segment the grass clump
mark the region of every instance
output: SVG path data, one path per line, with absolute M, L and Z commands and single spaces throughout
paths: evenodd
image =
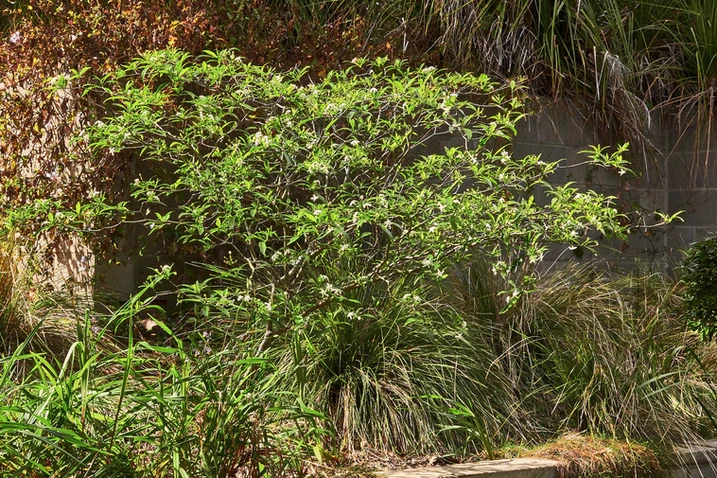
M 465 430 L 454 428 L 447 430 L 449 410 L 459 403 L 473 403 L 482 421 L 481 435 L 492 437 L 506 432 L 512 436 L 521 431 L 512 422 L 506 423 L 507 412 L 511 407 L 513 397 L 507 378 L 490 369 L 495 357 L 479 338 L 488 335 L 489 324 L 468 324 L 452 309 L 431 296 L 431 291 L 415 287 L 407 280 L 389 288 L 375 286 L 351 295 L 352 307 L 327 311 L 323 317 L 296 331 L 287 347 L 278 347 L 274 356 L 283 373 L 285 388 L 301 391 L 302 396 L 330 418 L 340 440 L 339 449 L 349 453 L 370 449 L 384 453 L 423 454 L 462 449 L 469 440 Z M 493 448 L 490 439 L 482 445 Z M 476 451 L 475 443 L 465 450 Z
M 162 321 L 165 337 L 150 342 L 137 333 L 139 318 L 153 310 L 153 283 L 109 317 L 78 321 L 77 337 L 64 355 L 29 349 L 29 337 L 1 360 L 0 391 L 0 454 L 6 474 L 47 476 L 266 476 L 321 475 L 336 466 L 352 470 L 345 457 L 362 463 L 361 470 L 371 469 L 371 463 L 407 463 L 411 457 L 437 457 L 431 461 L 445 462 L 476 455 L 488 458 L 501 455 L 507 443 L 536 448 L 522 455 L 558 459 L 563 477 L 655 475 L 663 471 L 659 450 L 668 450 L 672 444 L 715 435 L 715 348 L 684 326 L 678 285 L 659 275 L 612 275 L 593 267 L 573 267 L 539 278 L 532 294 L 524 296 L 514 309 L 501 310 L 500 280 L 479 263 L 471 270 L 455 274 L 450 288 L 418 287 L 408 279 L 389 288 L 377 286 L 351 292 L 342 307 L 328 307 L 318 319 L 294 328 L 259 358 L 254 353 L 264 331 L 250 329 L 240 315 L 210 331 L 204 326 L 174 334 Z M 23 375 L 12 373 L 20 363 L 27 364 Z
M 682 313 L 681 285 L 659 274 L 618 274 L 606 272 L 593 265 L 569 267 L 538 279 L 533 294 L 527 295 L 513 310 L 501 312 L 498 292 L 505 287 L 481 265 L 477 265 L 456 279 L 447 291 L 466 322 L 489 323 L 494 334 L 481 336 L 483 348 L 491 348 L 495 355 L 491 367 L 496 375 L 507 377 L 513 396 L 511 417 L 528 416 L 532 419 L 515 425 L 530 440 L 544 440 L 552 435 L 577 430 L 618 439 L 645 440 L 661 444 L 690 441 L 700 436 L 714 436 L 715 398 L 713 391 L 715 346 L 702 343 L 699 336 L 687 328 Z
M 502 310 L 504 283 L 485 264 L 477 263 L 452 278 L 444 289 L 417 289 L 408 281 L 389 289 L 378 287 L 350 296 L 354 308 L 328 311 L 325 317 L 296 330 L 272 357 L 282 374 L 282 387 L 297 391 L 312 407 L 326 414 L 337 433 L 337 448 L 358 458 L 369 449 L 383 456 L 424 454 L 453 459 L 477 454 L 486 458 L 497 456 L 508 442 L 536 446 L 568 433 L 567 444 L 576 448 L 597 446 L 599 437 L 605 437 L 600 446 L 615 446 L 617 455 L 608 455 L 605 463 L 623 471 L 633 466 L 658 470 L 647 450 L 631 443 L 650 443 L 654 449 L 668 449 L 674 444 L 714 436 L 717 407 L 714 394 L 715 346 L 705 343 L 684 325 L 680 284 L 659 274 L 611 274 L 593 265 L 569 267 L 538 279 L 533 293 L 525 296 L 513 310 Z
M 669 476 L 664 467 L 663 459 L 651 448 L 641 444 L 572 433 L 520 455 L 520 456 L 550 459 L 558 461 L 557 474 L 558 478 L 591 478 L 600 477 L 625 478 L 638 476 L 649 477 L 665 477 Z
M 541 283 L 532 297 L 526 301 L 512 318 L 511 333 L 503 338 L 506 348 L 527 359 L 522 372 L 528 386 L 544 390 L 550 409 L 536 409 L 538 415 L 559 418 L 559 428 L 577 429 L 614 437 L 663 441 L 689 441 L 702 431 L 714 430 L 715 404 L 712 385 L 715 369 L 713 345 L 701 345 L 698 335 L 686 329 L 682 311 L 679 285 L 659 274 L 630 274 L 615 277 L 591 267 L 576 267 L 551 276 Z

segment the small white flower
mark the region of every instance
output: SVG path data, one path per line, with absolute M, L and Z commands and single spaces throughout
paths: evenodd
M 339 288 L 331 284 L 327 284 L 324 289 L 324 292 L 328 295 L 339 295 L 342 293 L 342 289 Z
M 21 39 L 21 33 L 18 31 L 16 31 L 10 36 L 9 41 L 14 44 L 19 42 Z
M 318 216 L 322 214 L 322 210 L 321 209 L 317 209 L 313 211 L 313 215 L 315 216 Z
M 271 140 L 268 136 L 264 135 L 261 131 L 257 131 L 254 136 L 252 142 L 256 145 L 267 146 L 270 144 Z

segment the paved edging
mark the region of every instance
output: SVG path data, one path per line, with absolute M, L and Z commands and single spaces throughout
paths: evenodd
M 500 478 L 555 478 L 557 474 L 557 468 L 558 462 L 551 460 L 527 458 L 494 460 L 435 467 L 428 467 L 390 471 L 384 472 L 382 476 L 386 478 L 477 478 L 481 477 Z
M 671 474 L 675 478 L 713 478 L 717 477 L 717 440 L 712 440 L 689 446 L 681 447 L 677 447 L 674 452 L 673 461 L 675 464 Z
M 434 467 L 427 467 L 387 471 L 378 475 L 383 478 L 534 478 L 557 478 L 558 461 L 529 458 L 514 459 L 494 460 Z M 672 460 L 675 465 L 672 469 L 670 475 L 675 478 L 717 478 L 717 440 L 703 442 L 699 444 L 676 448 Z

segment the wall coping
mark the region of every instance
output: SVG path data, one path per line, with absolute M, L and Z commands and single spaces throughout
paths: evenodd
M 425 467 L 408 469 L 384 471 L 376 474 L 382 478 L 479 478 L 483 477 L 496 478 L 553 478 L 557 476 L 558 462 L 553 460 L 529 458 L 492 460 L 470 463 L 465 463 L 434 467 Z M 708 467 L 717 472 L 717 440 L 709 440 L 689 445 L 675 447 L 671 461 L 674 465 L 671 475 L 676 475 L 680 469 L 691 468 L 703 468 Z
M 487 476 L 494 478 L 510 477 L 515 478 L 531 478 L 554 477 L 557 471 L 558 461 L 530 458 L 518 458 L 514 459 L 493 460 L 470 463 L 464 463 L 444 466 L 385 471 L 378 474 L 383 478 L 475 478 Z
M 717 440 L 709 440 L 689 445 L 674 448 L 673 462 L 679 465 L 685 466 L 703 465 L 701 464 L 711 463 L 717 467 Z

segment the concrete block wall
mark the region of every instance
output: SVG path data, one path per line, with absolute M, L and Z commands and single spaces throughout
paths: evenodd
M 544 161 L 565 160 L 563 167 L 548 179 L 556 186 L 570 181 L 583 190 L 592 189 L 618 198 L 619 207 L 631 210 L 632 218 L 641 213 L 640 220 L 649 226 L 655 223 L 653 211 L 672 213 L 683 211 L 683 222 L 676 222 L 666 227 L 639 228 L 625 241 L 618 240 L 604 241 L 598 252 L 599 256 L 612 264 L 632 268 L 637 260 L 647 267 L 661 267 L 679 262 L 684 248 L 717 232 L 717 138 L 713 139 L 711 148 L 696 148 L 698 140 L 693 128 L 684 128 L 653 118 L 649 139 L 654 149 L 653 154 L 633 154 L 632 159 L 640 177 L 619 176 L 613 172 L 584 164 L 588 156 L 579 153 L 592 145 L 614 146 L 617 141 L 601 133 L 597 127 L 576 108 L 564 103 L 543 104 L 538 112 L 527 117 L 520 123 L 512 147 L 513 155 L 517 158 L 539 153 Z M 103 279 L 100 285 L 124 298 L 144 280 L 148 267 L 157 267 L 162 261 L 150 252 L 146 257 L 127 257 L 122 265 L 98 264 L 97 273 Z M 596 258 L 591 252 L 581 251 L 579 257 L 565 246 L 555 245 L 546 256 L 544 263 L 549 267 L 572 261 Z M 440 136 L 431 140 L 418 154 L 440 153 L 447 147 L 463 145 L 456 137 Z
M 555 185 L 573 182 L 580 188 L 589 188 L 618 198 L 619 209 L 630 211 L 631 216 L 647 226 L 655 225 L 656 217 L 652 212 L 659 211 L 671 214 L 682 210 L 682 220 L 665 227 L 642 227 L 629 236 L 628 241 L 606 241 L 599 251 L 601 256 L 613 263 L 630 266 L 637 260 L 642 263 L 653 266 L 678 263 L 686 246 L 717 233 L 717 137 L 709 143 L 696 135 L 694 127 L 679 125 L 653 118 L 648 138 L 652 151 L 641 154 L 633 149 L 631 158 L 638 177 L 620 176 L 602 169 L 581 165 L 586 157 L 578 153 L 594 143 L 614 147 L 616 140 L 599 132 L 592 122 L 568 104 L 559 104 L 543 105 L 539 112 L 527 117 L 520 125 L 513 146 L 514 156 L 520 157 L 530 154 L 539 154 L 547 161 L 565 159 L 564 167 L 548 180 Z M 546 262 L 574 260 L 576 256 L 557 246 L 546 258 Z M 587 253 L 582 259 L 593 257 Z

